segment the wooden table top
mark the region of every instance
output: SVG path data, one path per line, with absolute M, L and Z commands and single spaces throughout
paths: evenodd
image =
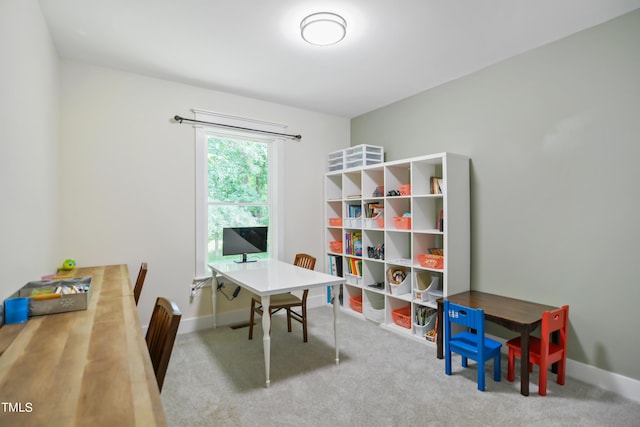
M 11 402 L 13 408 L 0 408 L 0 425 L 93 426 L 165 426 L 166 420 L 153 369 L 141 327 L 126 264 L 76 269 L 75 277 L 92 276 L 92 294 L 86 310 L 32 317 L 0 357 L 0 402 Z
M 541 316 L 544 311 L 556 309 L 556 307 L 518 299 L 477 291 L 469 291 L 461 293 L 447 296 L 446 299 L 454 303 L 473 308 L 483 308 L 486 317 L 495 322 L 500 323 L 507 322 L 510 326 L 521 325 L 525 325 L 534 326 L 541 322 Z

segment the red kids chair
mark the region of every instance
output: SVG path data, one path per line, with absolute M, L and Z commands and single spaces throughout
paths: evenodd
M 534 364 L 540 366 L 539 383 L 539 395 L 545 396 L 549 366 L 557 362 L 558 364 L 557 383 L 561 385 L 565 384 L 566 357 L 568 325 L 568 314 L 569 306 L 566 305 L 558 309 L 546 311 L 542 314 L 541 333 L 541 338 L 533 337 L 529 337 L 529 369 L 531 372 Z M 515 360 L 516 357 L 521 358 L 521 346 L 520 337 L 509 340 L 506 344 L 508 347 L 508 367 L 507 380 L 511 382 L 514 380 Z M 557 330 L 559 333 L 559 344 L 551 342 L 550 335 Z

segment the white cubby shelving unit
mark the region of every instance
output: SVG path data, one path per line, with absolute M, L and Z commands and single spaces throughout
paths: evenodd
M 449 153 L 435 154 L 341 170 L 331 171 L 325 174 L 325 215 L 326 271 L 332 274 L 340 274 L 347 278 L 340 297 L 343 311 L 412 338 L 430 343 L 428 332 L 435 328 L 436 298 L 470 290 L 470 198 L 468 157 Z M 404 282 L 394 283 L 390 273 L 397 270 L 404 270 Z M 435 263 L 439 252 L 440 256 L 439 264 L 424 263 L 424 257 Z M 435 190 L 431 178 L 439 178 L 439 187 Z M 352 309 L 351 297 L 358 301 Z

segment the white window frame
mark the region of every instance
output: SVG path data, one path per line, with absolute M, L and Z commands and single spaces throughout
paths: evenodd
M 283 259 L 284 249 L 284 217 L 283 213 L 284 199 L 284 161 L 283 139 L 277 137 L 240 130 L 231 129 L 200 124 L 194 126 L 195 134 L 195 278 L 211 277 L 211 272 L 207 266 L 208 258 L 207 240 L 208 230 L 208 136 L 214 134 L 218 136 L 236 139 L 264 142 L 269 144 L 269 179 L 270 217 L 269 236 L 270 256 L 279 259 Z M 194 109 L 194 120 L 217 123 L 224 125 L 282 133 L 286 126 L 284 125 Z

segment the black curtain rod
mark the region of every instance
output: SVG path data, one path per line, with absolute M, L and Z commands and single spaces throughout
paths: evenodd
M 203 121 L 192 119 L 184 118 L 176 114 L 173 119 L 180 123 L 184 121 L 194 123 L 198 123 L 211 125 L 242 130 L 252 132 L 281 136 L 297 140 L 301 140 L 302 136 L 301 135 L 297 135 L 281 133 L 262 130 L 243 127 L 224 124 Z

